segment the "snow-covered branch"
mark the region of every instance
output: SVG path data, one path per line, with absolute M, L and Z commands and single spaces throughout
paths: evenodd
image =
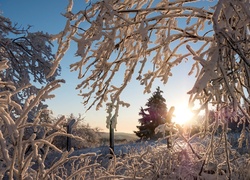
M 78 48 L 75 54 L 81 57 L 81 60 L 71 65 L 71 70 L 75 71 L 79 71 L 79 78 L 84 80 L 76 87 L 81 91 L 86 104 L 89 103 L 90 107 L 97 104 L 97 110 L 104 102 L 112 100 L 113 105 L 119 101 L 119 97 L 126 86 L 136 76 L 138 81 L 145 86 L 145 93 L 149 93 L 153 82 L 157 78 L 161 79 L 166 84 L 170 75 L 172 67 L 177 65 L 190 55 L 188 51 L 184 56 L 181 48 L 187 44 L 199 41 L 205 45 L 200 49 L 197 50 L 198 55 L 206 56 L 208 52 L 203 53 L 213 41 L 213 37 L 207 32 L 212 19 L 213 10 L 207 8 L 192 6 L 193 2 L 187 1 L 165 2 L 145 1 L 122 2 L 118 1 L 102 1 L 93 3 L 84 10 L 75 13 L 71 3 L 69 10 L 65 14 L 67 21 L 65 28 L 62 32 L 55 37 L 59 43 L 59 49 L 56 61 L 60 61 L 61 57 L 67 49 L 71 40 L 77 43 Z M 123 82 L 119 83 L 115 83 L 116 76 L 123 77 Z M 90 103 L 90 98 L 94 96 L 95 100 Z M 174 47 L 177 41 L 179 45 Z

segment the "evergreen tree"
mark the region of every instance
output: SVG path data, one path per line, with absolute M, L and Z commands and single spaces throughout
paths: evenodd
M 143 117 L 139 119 L 140 126 L 137 126 L 138 130 L 133 132 L 139 137 L 142 138 L 152 138 L 156 137 L 155 133 L 154 132 L 155 128 L 161 124 L 164 124 L 166 120 L 167 108 L 166 101 L 164 97 L 162 96 L 163 90 L 162 92 L 158 86 L 156 90 L 148 100 L 148 101 L 146 104 L 147 108 L 143 108 L 141 107 L 139 114 L 139 115 Z

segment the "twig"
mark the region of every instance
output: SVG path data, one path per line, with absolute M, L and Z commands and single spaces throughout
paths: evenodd
M 181 136 L 188 145 L 190 148 L 193 154 L 199 159 L 203 158 L 202 157 L 196 153 L 192 146 L 188 141 L 183 135 L 182 133 Z

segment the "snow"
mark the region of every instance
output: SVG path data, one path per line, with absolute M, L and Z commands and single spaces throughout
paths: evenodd
M 143 177 L 143 179 L 150 179 L 156 176 L 158 172 L 158 178 L 163 178 L 174 179 L 178 178 L 191 179 L 195 178 L 214 179 L 223 179 L 228 178 L 227 163 L 223 161 L 224 151 L 223 146 L 215 148 L 214 158 L 209 161 L 203 166 L 204 158 L 199 159 L 191 150 L 189 144 L 201 157 L 205 151 L 209 151 L 210 142 L 210 138 L 206 138 L 204 139 L 196 137 L 188 142 L 180 138 L 174 139 L 172 148 L 167 147 L 166 139 L 162 139 L 158 141 L 152 140 L 144 141 L 140 141 L 133 143 L 123 144 L 115 146 L 115 156 L 110 155 L 109 146 L 104 146 L 93 148 L 89 148 L 75 151 L 68 157 L 83 156 L 87 156 L 92 157 L 92 163 L 100 163 L 100 168 L 105 168 L 107 171 L 114 172 L 117 177 L 121 176 L 128 178 L 131 174 L 126 173 L 131 173 L 132 167 L 137 168 L 133 170 L 138 173 L 136 177 Z M 246 150 L 241 156 L 235 151 L 237 148 L 235 145 L 232 149 L 234 161 L 231 161 L 231 169 L 234 173 L 231 175 L 232 179 L 247 179 L 250 174 L 245 168 L 249 166 L 249 158 Z M 55 161 L 60 157 L 53 156 L 50 155 L 49 161 Z M 229 134 L 231 139 L 238 138 L 239 134 Z M 220 137 L 215 137 L 215 144 L 220 141 Z M 156 174 L 149 173 L 148 171 L 156 172 Z M 247 150 L 246 145 L 243 149 Z M 112 169 L 114 165 L 115 169 Z M 202 172 L 198 173 L 202 170 Z

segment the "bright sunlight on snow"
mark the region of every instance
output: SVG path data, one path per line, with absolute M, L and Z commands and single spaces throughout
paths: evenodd
M 173 118 L 173 122 L 177 123 L 178 124 L 183 125 L 188 122 L 190 122 L 191 119 L 193 114 L 192 113 L 188 107 L 183 105 L 178 105 L 180 106 L 176 106 L 175 109 Z

